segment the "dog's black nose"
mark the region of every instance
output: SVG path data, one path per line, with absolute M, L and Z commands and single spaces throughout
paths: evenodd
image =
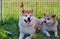
M 28 20 L 30 20 L 30 17 L 28 17 Z
M 31 22 L 31 20 L 29 16 L 28 18 L 28 22 Z
M 44 21 L 45 23 L 47 22 L 45 21 Z

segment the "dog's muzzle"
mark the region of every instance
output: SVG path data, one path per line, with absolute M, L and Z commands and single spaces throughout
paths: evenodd
M 25 22 L 29 24 L 31 22 L 31 18 L 30 20 L 29 16 L 27 20 L 24 19 Z
M 43 22 L 46 23 L 46 21 Z

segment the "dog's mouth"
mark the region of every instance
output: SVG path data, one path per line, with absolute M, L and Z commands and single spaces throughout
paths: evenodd
M 44 22 L 47 26 L 48 24 L 48 26 L 54 24 L 51 22 Z
M 29 24 L 31 21 L 32 20 L 25 20 L 24 18 L 25 23 Z

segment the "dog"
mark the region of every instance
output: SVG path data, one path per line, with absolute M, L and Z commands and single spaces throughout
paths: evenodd
M 46 14 L 45 12 L 44 17 L 45 18 L 39 19 L 39 29 L 40 27 L 42 31 L 45 35 L 46 33 L 46 36 L 50 37 L 50 35 L 48 31 L 53 31 L 55 36 L 55 37 L 59 37 L 58 34 L 57 25 L 58 27 L 58 22 L 55 17 L 57 16 L 54 14 Z
M 34 10 L 22 10 L 21 16 L 19 22 L 18 26 L 19 25 L 20 36 L 19 34 L 19 39 L 23 39 L 24 35 L 26 34 L 30 34 L 30 36 L 26 37 L 26 39 L 30 39 L 35 36 L 36 36 L 36 32 L 38 31 L 38 25 L 37 27 L 38 22 L 37 24 L 37 19 L 34 15 Z

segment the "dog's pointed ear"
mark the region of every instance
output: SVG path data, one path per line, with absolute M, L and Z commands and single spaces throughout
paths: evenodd
M 46 13 L 44 13 L 44 16 L 46 16 Z
M 24 10 L 22 10 L 22 13 L 24 13 Z
M 55 18 L 56 16 L 56 14 L 54 14 L 53 13 L 52 18 Z
M 55 18 L 56 16 L 56 14 L 54 14 L 53 13 L 52 18 Z

